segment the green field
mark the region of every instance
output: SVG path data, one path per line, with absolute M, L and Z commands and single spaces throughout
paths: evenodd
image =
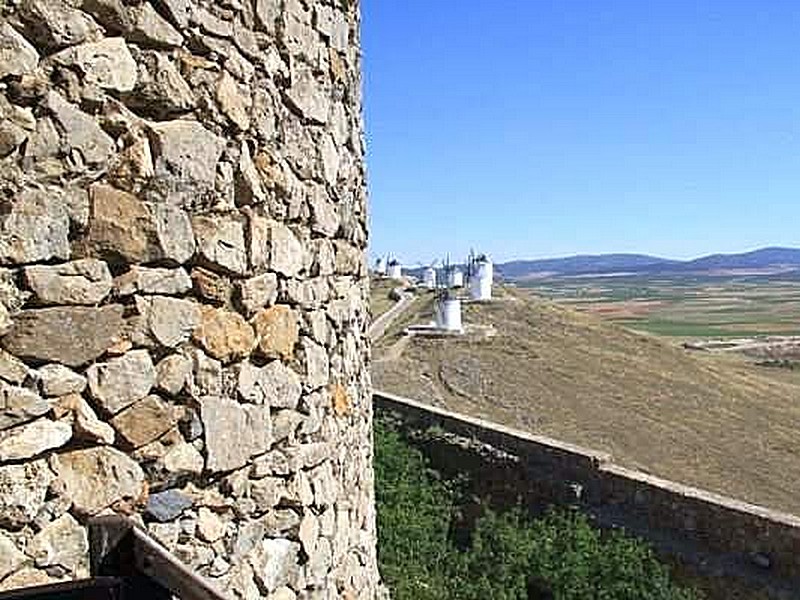
M 627 277 L 562 278 L 527 282 L 523 285 L 539 295 L 603 317 L 632 329 L 669 337 L 684 338 L 723 338 L 774 335 L 800 335 L 800 281 L 788 279 L 761 277 L 747 277 L 733 278 L 686 276 L 664 277 L 631 276 Z

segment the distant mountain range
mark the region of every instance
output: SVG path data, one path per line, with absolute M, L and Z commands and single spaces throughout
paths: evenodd
M 693 274 L 752 272 L 773 272 L 795 270 L 800 270 L 800 249 L 773 247 L 735 254 L 714 254 L 687 261 L 666 259 L 642 254 L 619 254 L 581 255 L 561 258 L 534 260 L 517 260 L 495 265 L 499 274 L 510 280 L 519 280 L 549 277 L 562 277 L 588 275 L 607 275 L 623 273 L 640 274 Z

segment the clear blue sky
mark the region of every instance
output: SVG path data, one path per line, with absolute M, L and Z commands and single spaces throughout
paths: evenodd
M 473 246 L 500 260 L 611 252 L 642 252 L 671 257 L 690 257 L 718 251 L 733 252 L 769 245 L 800 246 L 800 2 L 775 0 L 362 0 L 365 110 L 371 214 L 371 254 L 393 252 L 404 262 L 429 261 L 448 252 L 459 259 Z

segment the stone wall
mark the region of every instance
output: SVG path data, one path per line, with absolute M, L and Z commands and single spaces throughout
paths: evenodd
M 613 463 L 610 455 L 541 436 L 534 435 L 383 392 L 375 392 L 374 399 L 376 414 L 396 420 L 432 462 L 432 466 L 446 475 L 469 475 L 473 486 L 471 492 L 501 509 L 521 504 L 536 513 L 552 505 L 569 506 L 585 511 L 599 526 L 625 529 L 649 541 L 665 556 L 706 581 L 709 591 L 724 590 L 735 583 L 759 597 L 796 598 L 800 583 L 800 518 L 625 468 Z M 733 597 L 722 592 L 718 597 Z
M 0 11 L 0 590 L 87 576 L 86 520 L 111 511 L 132 516 L 179 558 L 237 598 L 372 598 L 377 581 L 374 525 L 366 268 L 363 256 L 367 238 L 360 86 L 359 13 L 357 0 L 5 0 Z

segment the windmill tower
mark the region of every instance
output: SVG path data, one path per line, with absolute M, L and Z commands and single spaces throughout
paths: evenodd
M 423 273 L 423 286 L 429 289 L 435 289 L 437 286 L 437 275 L 436 270 L 433 264 L 432 264 L 426 268 Z
M 375 274 L 381 276 L 386 276 L 387 272 L 387 261 L 385 257 L 378 257 L 375 262 L 374 271 Z
M 437 289 L 435 301 L 435 321 L 437 329 L 449 332 L 459 333 L 463 333 L 463 327 L 461 311 L 461 301 L 454 292 L 450 289 L 449 280 L 449 275 L 452 271 L 448 258 L 444 267 L 444 271 L 448 276 Z
M 455 266 L 452 266 L 447 273 L 447 283 L 448 287 L 453 288 L 458 288 L 463 287 L 464 283 L 464 278 L 463 274 L 459 268 Z
M 389 278 L 393 279 L 398 280 L 402 278 L 402 268 L 400 263 L 394 257 L 388 261 L 387 266 L 387 274 Z
M 471 251 L 468 265 L 469 278 L 470 296 L 472 300 L 481 301 L 486 301 L 491 300 L 492 296 L 493 274 L 493 264 L 486 254 L 475 255 Z

